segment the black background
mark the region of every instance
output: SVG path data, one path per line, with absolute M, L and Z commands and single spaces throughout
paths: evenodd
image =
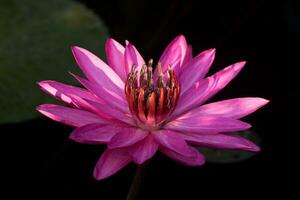
M 258 96 L 272 100 L 267 106 L 245 119 L 262 138 L 262 151 L 247 161 L 231 164 L 208 164 L 199 168 L 186 167 L 178 164 L 159 154 L 151 161 L 142 185 L 140 199 L 197 199 L 230 198 L 243 199 L 247 197 L 259 198 L 264 197 L 268 198 L 272 195 L 282 195 L 288 200 L 297 184 L 291 184 L 295 180 L 299 180 L 296 171 L 298 158 L 297 151 L 297 137 L 299 130 L 295 129 L 298 117 L 296 103 L 299 97 L 297 68 L 298 68 L 300 24 L 299 5 L 298 1 L 260 1 L 256 0 L 234 1 L 162 1 L 158 2 L 133 0 L 123 1 L 109 1 L 81 0 L 85 5 L 93 10 L 104 20 L 112 37 L 119 41 L 127 39 L 135 44 L 146 60 L 150 58 L 158 59 L 165 46 L 178 34 L 184 34 L 194 50 L 194 55 L 206 49 L 214 47 L 217 49 L 216 59 L 210 74 L 232 63 L 242 60 L 248 60 L 247 65 L 236 79 L 213 99 L 222 99 L 235 97 Z M 44 118 L 19 124 L 1 125 L 2 145 L 4 155 L 1 165 L 6 168 L 1 172 L 8 178 L 4 180 L 9 195 L 20 194 L 24 197 L 38 196 L 42 199 L 50 196 L 85 197 L 84 199 L 125 199 L 135 172 L 136 166 L 132 164 L 110 178 L 99 182 L 92 178 L 93 167 L 105 146 L 98 146 L 77 144 L 67 139 L 72 129 Z

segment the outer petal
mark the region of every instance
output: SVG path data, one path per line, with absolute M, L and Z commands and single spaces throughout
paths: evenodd
M 174 160 L 182 164 L 188 165 L 191 166 L 200 166 L 204 164 L 205 162 L 205 157 L 194 148 L 192 147 L 190 147 L 192 154 L 192 156 L 187 157 L 183 155 L 177 153 L 167 148 L 161 147 L 159 148 L 161 152 Z
M 135 47 L 135 46 L 131 44 L 128 42 L 125 49 L 125 64 L 126 74 L 127 74 L 131 71 L 132 65 L 135 65 L 136 68 L 138 72 L 139 72 L 141 68 L 145 63 L 144 59 L 142 57 L 138 51 Z
M 106 42 L 106 51 L 107 61 L 108 65 L 114 69 L 114 70 L 120 77 L 123 81 L 126 81 L 125 61 L 124 55 L 125 53 L 125 48 L 119 43 L 113 39 L 112 38 L 108 38 Z
M 120 77 L 107 65 L 100 59 L 89 51 L 79 47 L 72 47 L 72 51 L 77 63 L 88 79 L 93 82 L 98 84 L 99 86 L 104 87 L 108 90 L 114 91 L 121 94 L 123 91 L 124 87 L 124 83 Z
M 69 125 L 76 127 L 82 126 L 93 123 L 107 124 L 108 122 L 107 121 L 92 113 L 85 111 L 77 109 L 70 108 L 52 104 L 42 104 L 44 105 L 40 105 L 36 108 L 39 112 L 55 121 L 56 121 Z
M 127 122 L 129 121 L 128 116 L 115 109 L 111 107 L 111 104 L 105 103 L 102 99 L 97 97 L 93 94 L 81 88 L 67 85 L 58 82 L 52 81 L 43 81 L 38 83 L 44 91 L 55 97 L 60 100 L 62 100 L 67 103 L 74 107 L 86 110 L 95 113 L 104 118 L 108 119 L 112 117 L 116 119 L 122 118 Z
M 95 179 L 98 180 L 104 179 L 114 174 L 124 167 L 125 166 L 131 161 L 131 158 L 129 154 L 126 150 L 122 149 L 108 149 L 104 151 L 104 152 L 101 156 L 96 165 L 93 174 Z
M 108 148 L 117 148 L 126 147 L 132 145 L 141 140 L 145 138 L 148 134 L 149 133 L 141 129 L 133 128 L 125 128 L 119 131 L 111 140 L 108 145 Z
M 159 60 L 160 61 L 162 65 L 163 72 L 164 74 L 167 70 L 168 63 L 169 65 L 170 63 L 172 69 L 174 70 L 176 74 L 180 74 L 179 73 L 185 60 L 186 54 L 188 47 L 185 37 L 183 35 L 179 35 L 167 46 Z M 156 69 L 154 75 L 157 76 L 157 71 Z
M 211 97 L 222 89 L 238 74 L 245 64 L 247 62 L 239 62 L 229 66 L 213 75 L 196 83 L 187 91 L 185 95 L 181 95 L 178 101 L 177 107 L 176 108 L 172 114 L 170 118 L 174 118 L 179 115 L 195 107 L 200 105 Z
M 183 68 L 181 72 L 179 75 L 179 79 L 181 86 L 181 93 L 182 95 L 198 81 L 202 79 L 207 73 L 209 69 L 213 62 L 215 55 L 215 49 L 210 49 L 203 52 L 202 52 L 197 56 L 188 62 L 184 69 Z
M 120 92 L 122 93 L 116 93 L 118 92 L 108 90 L 105 88 L 94 84 L 89 81 L 71 73 L 72 77 L 73 76 L 86 88 L 101 99 L 103 99 L 106 103 L 108 105 L 113 108 L 123 112 L 123 113 L 127 113 L 129 112 L 128 105 L 127 101 L 123 97 L 124 91 Z
M 234 98 L 236 99 L 231 99 L 212 103 L 204 105 L 199 108 L 194 109 L 189 112 L 191 118 L 208 115 L 212 115 L 221 117 L 237 119 L 241 118 L 248 115 L 252 113 L 269 102 L 268 100 L 261 98 Z
M 75 141 L 80 143 L 95 144 L 103 144 L 108 143 L 115 134 L 119 132 L 122 128 L 123 127 L 118 127 L 113 125 L 113 124 L 108 125 L 98 124 L 90 124 L 77 128 L 70 134 L 69 138 Z
M 116 123 L 124 123 L 132 125 L 136 125 L 135 124 L 132 118 L 129 114 L 124 113 L 112 107 L 107 103 L 100 99 L 98 102 L 91 101 L 87 99 L 78 98 L 77 96 L 71 96 L 75 105 L 79 105 L 96 114 L 103 118 L 108 120 L 113 121 Z
M 51 95 L 60 100 L 63 101 L 68 104 L 72 104 L 72 100 L 69 95 L 69 94 L 94 101 L 98 101 L 98 99 L 92 94 L 88 91 L 82 88 L 76 87 L 69 85 L 50 80 L 46 80 L 38 82 L 38 84 L 44 92 Z
M 88 106 L 79 103 L 75 103 L 75 101 L 74 96 L 77 99 L 81 98 L 80 99 L 84 98 L 85 99 L 89 99 L 90 101 L 97 102 L 99 101 L 99 99 L 88 91 L 85 91 L 87 90 L 81 88 L 63 84 L 55 81 L 40 81 L 42 82 L 38 82 L 38 84 L 41 88 L 43 91 L 59 100 L 60 100 L 68 104 L 73 107 L 77 108 L 91 111 Z
M 139 142 L 128 148 L 134 162 L 138 164 L 142 164 L 143 163 L 147 160 L 153 157 L 156 152 L 158 148 L 158 144 L 155 140 L 152 134 L 151 134 Z
M 164 128 L 181 132 L 189 132 L 207 134 L 213 134 L 221 132 L 229 132 L 245 130 L 250 128 L 251 126 L 250 124 L 234 119 L 217 117 L 211 116 L 204 116 L 192 118 L 189 116 L 189 112 L 170 122 L 164 126 Z
M 160 145 L 173 151 L 179 154 L 183 155 L 187 157 L 193 156 L 193 153 L 188 145 L 184 140 L 181 135 L 176 133 L 176 132 L 169 130 L 158 130 L 160 131 L 153 132 L 153 135 L 156 140 Z
M 202 146 L 215 148 L 228 149 L 238 149 L 257 152 L 261 149 L 256 145 L 250 141 L 244 138 L 238 136 L 234 136 L 225 134 L 220 134 L 208 135 L 196 134 L 185 132 L 187 133 L 182 133 L 183 137 L 188 141 L 194 144 L 200 145 Z
M 192 61 L 193 55 L 192 46 L 190 45 L 189 44 L 186 52 L 186 55 L 184 60 L 183 65 L 187 64 L 191 59 Z

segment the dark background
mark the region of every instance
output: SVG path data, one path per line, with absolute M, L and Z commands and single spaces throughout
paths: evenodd
M 206 49 L 214 47 L 217 49 L 216 59 L 210 74 L 236 61 L 247 60 L 247 65 L 236 79 L 214 99 L 222 99 L 235 97 L 258 96 L 272 100 L 269 104 L 245 120 L 250 123 L 262 139 L 262 151 L 248 160 L 231 164 L 218 164 L 208 163 L 200 168 L 185 167 L 174 162 L 159 154 L 150 162 L 141 189 L 142 193 L 140 199 L 202 199 L 225 198 L 244 199 L 245 197 L 268 198 L 272 195 L 283 195 L 288 200 L 297 184 L 291 182 L 299 180 L 296 172 L 298 156 L 297 152 L 297 136 L 300 130 L 294 129 L 298 118 L 296 102 L 299 98 L 298 69 L 300 25 L 300 7 L 298 1 L 257 1 L 253 0 L 237 1 L 162 1 L 158 2 L 133 0 L 118 1 L 79 0 L 102 18 L 109 29 L 110 35 L 118 41 L 129 40 L 134 43 L 147 60 L 151 58 L 158 59 L 165 46 L 178 34 L 184 34 L 194 50 L 194 55 Z M 93 166 L 105 147 L 77 144 L 67 139 L 72 129 L 44 118 L 22 123 L 1 126 L 3 151 L 5 155 L 1 165 L 7 168 L 1 172 L 8 177 L 5 182 L 10 195 L 19 194 L 25 197 L 37 196 L 43 199 L 49 196 L 61 196 L 76 197 L 83 196 L 87 199 L 125 199 L 135 172 L 136 166 L 132 164 L 110 178 L 97 182 L 92 177 Z

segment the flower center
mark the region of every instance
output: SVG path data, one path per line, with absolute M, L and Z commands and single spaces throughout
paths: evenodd
M 173 70 L 172 71 L 169 64 L 165 79 L 162 71 L 162 67 L 160 63 L 158 63 L 158 76 L 154 82 L 153 75 L 153 71 L 152 67 L 153 61 L 151 58 L 146 66 L 144 64 L 138 74 L 135 66 L 133 65 L 129 74 L 128 74 L 125 86 L 125 92 L 130 110 L 135 119 L 138 126 L 144 129 L 151 130 L 155 129 L 159 129 L 163 124 L 169 115 L 175 108 L 179 97 L 180 91 L 180 87 Z

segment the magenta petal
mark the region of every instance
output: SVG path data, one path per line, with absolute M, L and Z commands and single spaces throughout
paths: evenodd
M 38 84 L 42 90 L 51 95 L 67 103 L 71 103 L 71 101 L 69 97 L 66 96 L 69 94 L 75 95 L 82 98 L 89 99 L 95 101 L 99 100 L 98 99 L 88 91 L 82 88 L 77 87 L 69 85 L 64 84 L 56 81 L 49 80 L 39 81 Z
M 119 43 L 113 39 L 112 38 L 108 38 L 106 42 L 106 51 L 107 61 L 108 65 L 114 69 L 114 70 L 120 77 L 123 81 L 126 81 L 125 61 L 124 55 L 125 53 L 125 48 Z
M 75 96 L 79 98 L 84 98 L 93 101 L 97 102 L 98 98 L 96 97 L 88 91 L 84 89 L 77 87 L 72 86 L 61 83 L 55 81 L 47 80 L 48 81 L 44 81 L 38 82 L 38 84 L 42 90 L 48 94 L 49 94 L 57 99 L 62 101 L 72 106 L 79 108 L 87 108 L 82 105 L 78 105 L 78 104 L 75 105 L 73 96 Z
M 93 94 L 81 88 L 71 86 L 63 84 L 58 82 L 52 81 L 43 81 L 38 83 L 44 91 L 57 98 L 57 99 L 62 100 L 67 103 L 74 107 L 83 109 L 97 114 L 102 117 L 108 119 L 110 115 L 111 116 L 117 119 L 121 118 L 125 120 L 130 121 L 126 118 L 130 118 L 124 114 L 119 112 L 115 109 L 111 107 L 111 103 L 109 104 L 105 102 L 100 98 L 97 97 Z M 95 105 L 100 105 L 98 106 L 95 109 Z
M 142 57 L 138 51 L 135 47 L 135 46 L 129 43 L 126 45 L 125 52 L 125 64 L 126 74 L 127 74 L 131 71 L 132 65 L 134 65 L 136 66 L 136 70 L 139 72 L 141 68 L 145 63 L 144 59 Z
M 189 112 L 170 122 L 164 126 L 164 128 L 176 131 L 183 132 L 203 133 L 206 134 L 213 134 L 221 132 L 231 132 L 245 130 L 250 128 L 251 126 L 250 124 L 234 119 L 218 117 L 210 116 L 193 117 L 195 118 L 190 117 Z
M 145 138 L 148 134 L 149 133 L 141 129 L 133 128 L 124 128 L 114 136 L 108 144 L 108 148 L 117 148 L 126 147 L 132 145 L 141 140 Z
M 192 118 L 200 116 L 211 115 L 228 118 L 232 118 L 237 119 L 244 117 L 254 112 L 258 109 L 267 104 L 269 101 L 265 99 L 261 98 L 234 98 L 236 99 L 231 99 L 212 103 L 204 105 L 199 108 L 196 108 L 190 111 L 190 117 Z
M 169 149 L 164 147 L 161 147 L 159 148 L 162 153 L 174 160 L 182 164 L 190 166 L 200 166 L 204 164 L 205 162 L 205 157 L 199 152 L 194 148 L 192 147 L 190 147 L 190 151 L 192 152 L 192 155 L 188 157 L 177 153 Z
M 181 72 L 179 75 L 179 79 L 181 86 L 181 94 L 183 94 L 198 81 L 202 79 L 207 73 L 214 60 L 215 54 L 215 49 L 210 49 L 203 52 L 202 52 L 197 56 L 188 62 L 185 67 Z
M 214 148 L 229 149 L 237 149 L 251 151 L 258 152 L 260 149 L 257 145 L 246 139 L 238 136 L 234 136 L 225 134 L 222 134 L 206 135 L 190 133 L 186 132 L 187 133 L 182 133 L 182 134 L 185 139 L 193 144 Z
M 193 46 L 189 45 L 188 46 L 185 57 L 183 64 L 183 65 L 187 64 L 191 59 L 192 61 L 193 55 L 192 47 Z
M 129 112 L 127 100 L 126 102 L 124 92 L 123 90 L 121 93 L 116 93 L 118 92 L 108 90 L 105 88 L 101 86 L 96 85 L 87 80 L 80 77 L 71 73 L 71 75 L 75 77 L 81 84 L 91 92 L 97 96 L 101 99 L 105 101 L 107 105 L 112 107 L 113 108 L 123 112 L 123 113 L 127 113 Z
M 193 153 L 188 145 L 182 137 L 181 135 L 176 133 L 176 132 L 169 130 L 159 130 L 154 132 L 153 131 L 153 135 L 156 140 L 160 145 L 173 151 L 177 153 L 185 156 L 188 157 L 193 155 Z
M 155 140 L 152 134 L 151 134 L 145 138 L 144 139 L 129 147 L 128 149 L 132 157 L 132 159 L 135 163 L 140 164 L 144 163 L 147 160 L 153 157 L 156 152 L 158 148 L 158 144 Z
M 114 135 L 122 129 L 122 127 L 117 127 L 113 125 L 93 124 L 89 124 L 84 126 L 77 128 L 70 134 L 69 138 L 75 141 L 80 143 L 95 144 L 104 144 L 109 142 Z
M 108 122 L 107 121 L 92 113 L 85 111 L 77 109 L 70 108 L 62 106 L 51 104 L 42 104 L 44 105 L 40 105 L 36 108 L 39 112 L 55 121 L 56 121 L 69 125 L 76 127 L 82 126 L 93 123 L 107 124 Z
M 135 123 L 131 115 L 132 114 L 124 113 L 116 109 L 112 108 L 105 103 L 101 104 L 101 103 L 94 102 L 87 100 L 89 104 L 93 106 L 94 108 L 103 113 L 112 117 L 112 120 L 114 120 L 114 119 L 127 124 L 132 125 L 133 125 L 134 127 Z
M 122 149 L 106 149 L 97 162 L 97 163 L 94 169 L 93 175 L 96 180 L 99 180 L 104 179 L 116 173 L 117 172 L 129 163 L 130 163 L 131 159 L 130 155 L 126 150 Z
M 218 92 L 222 89 L 238 74 L 245 64 L 247 62 L 238 62 L 224 69 L 209 77 L 199 81 L 192 86 L 186 93 L 185 95 L 181 95 L 178 101 L 177 106 L 173 113 L 172 114 L 172 119 L 181 114 L 195 107 L 200 105 Z
M 159 60 L 161 62 L 162 66 L 163 72 L 166 72 L 167 71 L 167 67 L 170 63 L 172 69 L 174 70 L 176 74 L 180 74 L 179 73 L 185 60 L 186 54 L 188 47 L 185 37 L 183 35 L 179 35 L 167 46 Z M 157 71 L 156 69 L 154 75 L 157 76 Z
M 75 105 L 75 106 L 80 105 L 80 106 L 85 108 L 85 109 L 94 113 L 105 119 L 112 121 L 115 123 L 124 123 L 128 124 L 133 125 L 135 124 L 131 116 L 128 114 L 122 112 L 117 109 L 116 109 L 106 102 L 99 98 L 99 101 L 97 102 L 91 101 L 87 99 L 83 99 L 76 96 L 71 96 Z
M 114 91 L 118 93 L 122 93 L 124 88 L 124 83 L 122 79 L 114 72 L 114 70 L 107 65 L 100 59 L 89 51 L 79 47 L 72 47 L 72 51 L 77 63 L 88 79 L 93 82 L 98 84 L 99 86 L 104 87 L 109 90 Z

